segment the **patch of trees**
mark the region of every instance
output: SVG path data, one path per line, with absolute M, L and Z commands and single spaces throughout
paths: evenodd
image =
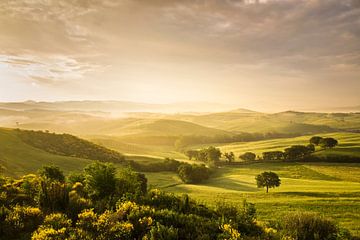
M 247 162 L 255 161 L 256 157 L 256 154 L 251 152 L 245 152 L 245 153 L 240 155 L 239 158 L 244 161 Z
M 190 159 L 188 160 L 193 160 L 205 162 L 211 164 L 215 164 L 215 165 L 219 162 L 222 155 L 221 150 L 210 145 L 210 147 L 199 150 L 190 150 L 186 151 L 185 155 Z
M 138 171 L 145 172 L 157 172 L 168 171 L 177 173 L 181 180 L 185 183 L 200 183 L 208 179 L 209 179 L 211 173 L 211 169 L 207 167 L 203 164 L 190 164 L 174 160 L 174 159 L 167 158 L 162 162 L 153 163 L 147 164 L 141 164 L 134 161 L 130 161 L 130 166 Z
M 69 134 L 58 134 L 40 131 L 19 130 L 19 128 L 16 132 L 20 139 L 24 142 L 36 148 L 38 148 L 50 153 L 66 156 L 82 158 L 96 160 L 107 162 L 124 162 L 124 156 L 117 152 L 106 148 L 85 140 L 79 138 Z
M 336 139 L 329 137 L 330 138 L 325 138 L 318 136 L 314 136 L 309 140 L 310 142 L 310 144 L 312 144 L 316 146 L 319 146 L 324 149 L 329 149 L 333 148 L 338 145 L 338 141 Z
M 180 178 L 184 183 L 200 183 L 205 180 L 209 179 L 210 175 L 210 169 L 204 165 L 192 164 L 182 163 L 179 167 L 177 171 Z

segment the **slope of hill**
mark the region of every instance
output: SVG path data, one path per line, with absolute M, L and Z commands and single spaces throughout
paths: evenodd
M 360 114 L 356 113 L 324 113 L 298 112 L 290 111 L 272 114 L 269 114 L 254 112 L 231 111 L 227 112 L 197 115 L 184 115 L 168 116 L 168 118 L 173 119 L 185 120 L 209 127 L 235 132 L 248 132 L 252 133 L 256 132 L 260 132 L 264 133 L 268 132 L 289 133 L 300 133 L 305 134 L 327 132 L 332 132 L 339 129 L 345 130 L 360 129 Z
M 15 176 L 19 176 L 23 174 L 31 173 L 35 172 L 44 165 L 50 165 L 52 164 L 60 166 L 65 172 L 80 170 L 86 165 L 92 161 L 87 159 L 66 156 L 63 156 L 50 153 L 38 148 L 36 148 L 27 144 L 20 139 L 15 131 L 11 129 L 6 129 L 0 128 L 0 164 L 2 168 L 1 172 L 6 175 Z
M 68 134 L 58 134 L 39 131 L 33 131 L 14 129 L 15 133 L 21 140 L 27 144 L 50 153 L 67 156 L 103 161 L 120 163 L 124 161 L 124 156 L 119 153 L 93 143 Z

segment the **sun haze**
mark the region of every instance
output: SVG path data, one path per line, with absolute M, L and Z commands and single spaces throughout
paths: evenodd
M 22 101 L 27 99 L 53 101 L 64 100 L 120 100 L 153 103 L 188 102 L 198 101 L 228 104 L 264 111 L 274 111 L 290 109 L 315 109 L 358 105 L 360 99 L 360 0 L 242 0 L 202 0 L 196 1 L 140 0 L 104 1 L 86 0 L 68 1 L 46 0 L 21 1 L 1 0 L 0 5 L 0 101 Z

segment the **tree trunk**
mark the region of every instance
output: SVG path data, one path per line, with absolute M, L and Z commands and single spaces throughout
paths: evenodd
M 268 188 L 270 187 L 266 186 L 266 193 L 268 193 Z

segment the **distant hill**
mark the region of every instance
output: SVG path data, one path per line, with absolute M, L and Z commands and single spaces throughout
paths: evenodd
M 217 113 L 198 115 L 186 115 L 168 116 L 172 119 L 176 118 L 213 128 L 220 129 L 234 133 L 238 132 L 261 133 L 268 133 L 272 132 L 283 133 L 293 133 L 308 134 L 334 131 L 338 128 L 354 127 L 355 128 L 360 127 L 360 115 L 352 114 L 347 114 L 340 116 L 335 114 L 313 113 L 287 112 L 272 114 L 268 114 L 251 111 L 232 111 L 228 112 Z
M 83 101 L 67 101 L 45 102 L 30 101 L 20 102 L 4 102 L 0 103 L 0 108 L 18 110 L 25 110 L 38 109 L 49 110 L 72 111 L 98 111 L 115 113 L 117 114 L 125 112 L 165 112 L 169 113 L 184 112 L 208 112 L 225 111 L 234 108 L 234 105 L 223 104 L 202 102 L 184 102 L 164 104 L 154 104 L 134 102 L 124 101 L 90 101 L 87 100 Z

